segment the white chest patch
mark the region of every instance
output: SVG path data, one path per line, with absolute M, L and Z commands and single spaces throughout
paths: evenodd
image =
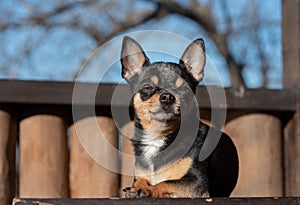
M 143 157 L 146 163 L 148 164 L 152 164 L 152 160 L 159 152 L 160 148 L 164 146 L 165 144 L 165 139 L 160 138 L 156 138 L 151 135 L 144 135 L 143 138 L 142 142 L 145 146 L 143 148 Z

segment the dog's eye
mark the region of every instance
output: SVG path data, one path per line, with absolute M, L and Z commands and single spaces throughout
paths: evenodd
M 149 90 L 150 91 L 154 89 L 154 87 L 153 86 L 149 84 L 145 84 L 142 89 L 145 90 Z

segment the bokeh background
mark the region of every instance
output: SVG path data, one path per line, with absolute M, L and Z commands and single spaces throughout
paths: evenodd
M 100 71 L 90 66 L 80 73 L 80 67 L 92 52 L 98 47 L 117 36 L 123 35 L 129 32 L 145 30 L 155 30 L 172 32 L 191 40 L 201 37 L 205 39 L 208 54 L 220 75 L 224 87 L 232 86 L 238 89 L 243 87 L 254 88 L 265 88 L 278 89 L 282 88 L 282 59 L 281 36 L 281 0 L 267 0 L 263 1 L 257 0 L 185 0 L 128 0 L 124 1 L 112 0 L 53 0 L 49 1 L 29 0 L 0 0 L 0 79 L 42 80 L 98 82 L 95 72 Z M 103 80 L 107 82 L 117 83 L 121 80 L 119 62 Z M 154 44 L 161 44 L 160 40 L 149 42 L 149 39 L 140 37 L 139 41 L 141 45 Z M 207 71 L 206 82 L 212 82 L 214 77 Z M 153 57 L 149 53 L 150 60 Z

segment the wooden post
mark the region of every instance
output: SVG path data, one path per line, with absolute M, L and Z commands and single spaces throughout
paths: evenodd
M 234 197 L 254 197 L 283 196 L 282 165 L 281 125 L 279 120 L 272 116 L 264 114 L 253 114 L 247 115 L 235 119 L 226 124 L 225 129 L 234 142 L 237 148 L 239 157 L 239 177 L 237 185 L 232 195 Z
M 299 112 L 297 112 L 294 116 L 292 120 L 289 121 L 284 130 L 284 153 L 285 181 L 285 195 L 288 196 L 299 196 L 300 190 L 300 175 L 299 177 L 300 168 L 298 163 L 300 163 L 300 153 L 298 149 L 300 149 L 299 145 L 300 141 L 299 137 L 300 135 L 298 126 L 300 126 L 299 119 L 300 121 Z
M 21 121 L 20 126 L 20 197 L 56 198 L 64 197 L 68 197 L 68 159 L 67 136 L 67 131 L 65 123 L 61 117 L 48 115 L 38 115 L 29 117 Z
M 119 166 L 118 155 L 118 131 L 114 122 L 111 118 L 103 117 L 89 117 L 75 123 L 71 128 L 71 141 L 70 164 L 70 193 L 72 198 L 98 198 L 117 197 L 119 194 L 119 174 L 106 168 Z
M 133 122 L 128 122 L 122 129 L 122 145 L 123 143 L 122 150 L 122 168 L 121 185 L 121 196 L 124 197 L 124 193 L 122 191 L 124 188 L 129 187 L 131 186 L 133 182 L 134 168 L 134 150 L 130 140 L 134 133 L 134 126 Z
M 0 204 L 11 204 L 13 198 L 15 194 L 15 162 L 16 142 L 16 124 L 12 117 L 8 112 L 0 110 Z
M 297 89 L 297 107 L 296 112 L 293 118 L 287 124 L 284 130 L 284 146 L 285 184 L 285 196 L 300 196 L 300 9 L 300 0 L 282 0 L 282 33 L 283 67 L 283 82 L 285 88 L 293 88 Z

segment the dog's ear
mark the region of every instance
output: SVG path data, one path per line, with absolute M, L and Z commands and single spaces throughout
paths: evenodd
M 136 41 L 131 38 L 127 36 L 126 35 L 123 39 L 121 54 L 122 73 L 122 77 L 126 80 L 129 81 L 133 76 L 137 75 L 141 72 L 142 68 L 145 64 L 149 64 L 149 60 L 141 47 Z
M 205 45 L 203 39 L 196 39 L 187 47 L 182 56 L 180 60 L 180 63 L 184 64 L 187 70 L 193 77 L 198 83 L 203 79 L 204 75 L 204 68 L 206 60 L 205 49 Z

